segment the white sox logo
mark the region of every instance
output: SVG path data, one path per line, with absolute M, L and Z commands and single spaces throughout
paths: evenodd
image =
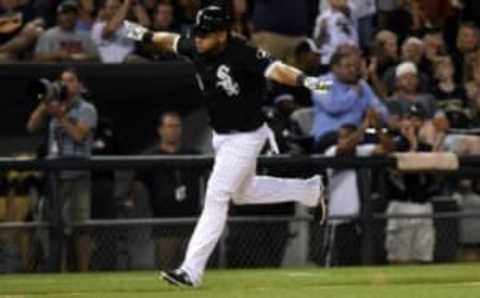
M 219 82 L 217 82 L 217 86 L 223 88 L 227 95 L 231 97 L 234 96 L 238 96 L 240 92 L 239 84 L 233 80 L 233 79 L 230 74 L 230 69 L 229 67 L 225 65 L 221 65 L 217 70 L 217 71 L 216 75 L 219 80 Z

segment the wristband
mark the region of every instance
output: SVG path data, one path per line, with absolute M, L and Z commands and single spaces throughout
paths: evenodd
M 152 31 L 148 31 L 143 35 L 142 39 L 142 43 L 147 44 L 153 43 L 153 41 L 154 33 Z
M 301 87 L 305 86 L 305 81 L 306 77 L 305 74 L 302 73 L 298 75 L 296 81 L 297 86 L 301 86 Z

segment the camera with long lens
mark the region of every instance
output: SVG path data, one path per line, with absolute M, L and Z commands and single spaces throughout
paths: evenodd
M 31 82 L 27 88 L 27 92 L 28 96 L 33 98 L 38 101 L 46 102 L 50 102 L 55 101 L 63 102 L 67 100 L 67 89 L 65 84 L 61 81 L 52 81 L 42 78 Z

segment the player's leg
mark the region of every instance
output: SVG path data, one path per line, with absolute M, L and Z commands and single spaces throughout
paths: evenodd
M 216 155 L 214 167 L 208 182 L 204 208 L 188 246 L 185 260 L 181 267 L 189 276 L 194 286 L 199 285 L 207 262 L 225 226 L 227 218 L 229 200 L 246 178 L 250 176 L 251 170 L 255 167 L 256 159 L 265 142 L 267 136 L 261 131 L 257 131 L 252 133 L 227 136 L 214 136 L 214 147 L 216 147 Z
M 320 198 L 322 187 L 321 177 L 317 175 L 309 179 L 300 179 L 280 178 L 265 176 L 252 176 L 251 179 L 247 179 L 238 192 L 234 195 L 233 199 L 235 203 L 240 205 L 247 204 L 265 204 L 289 202 L 296 201 L 308 207 L 313 207 L 317 206 Z

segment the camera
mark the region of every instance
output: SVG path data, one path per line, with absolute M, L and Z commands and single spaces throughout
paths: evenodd
M 35 80 L 30 83 L 27 88 L 27 95 L 39 101 L 47 102 L 56 101 L 63 102 L 67 100 L 67 90 L 66 86 L 63 82 L 59 81 L 51 81 L 45 78 L 40 78 L 42 79 Z

